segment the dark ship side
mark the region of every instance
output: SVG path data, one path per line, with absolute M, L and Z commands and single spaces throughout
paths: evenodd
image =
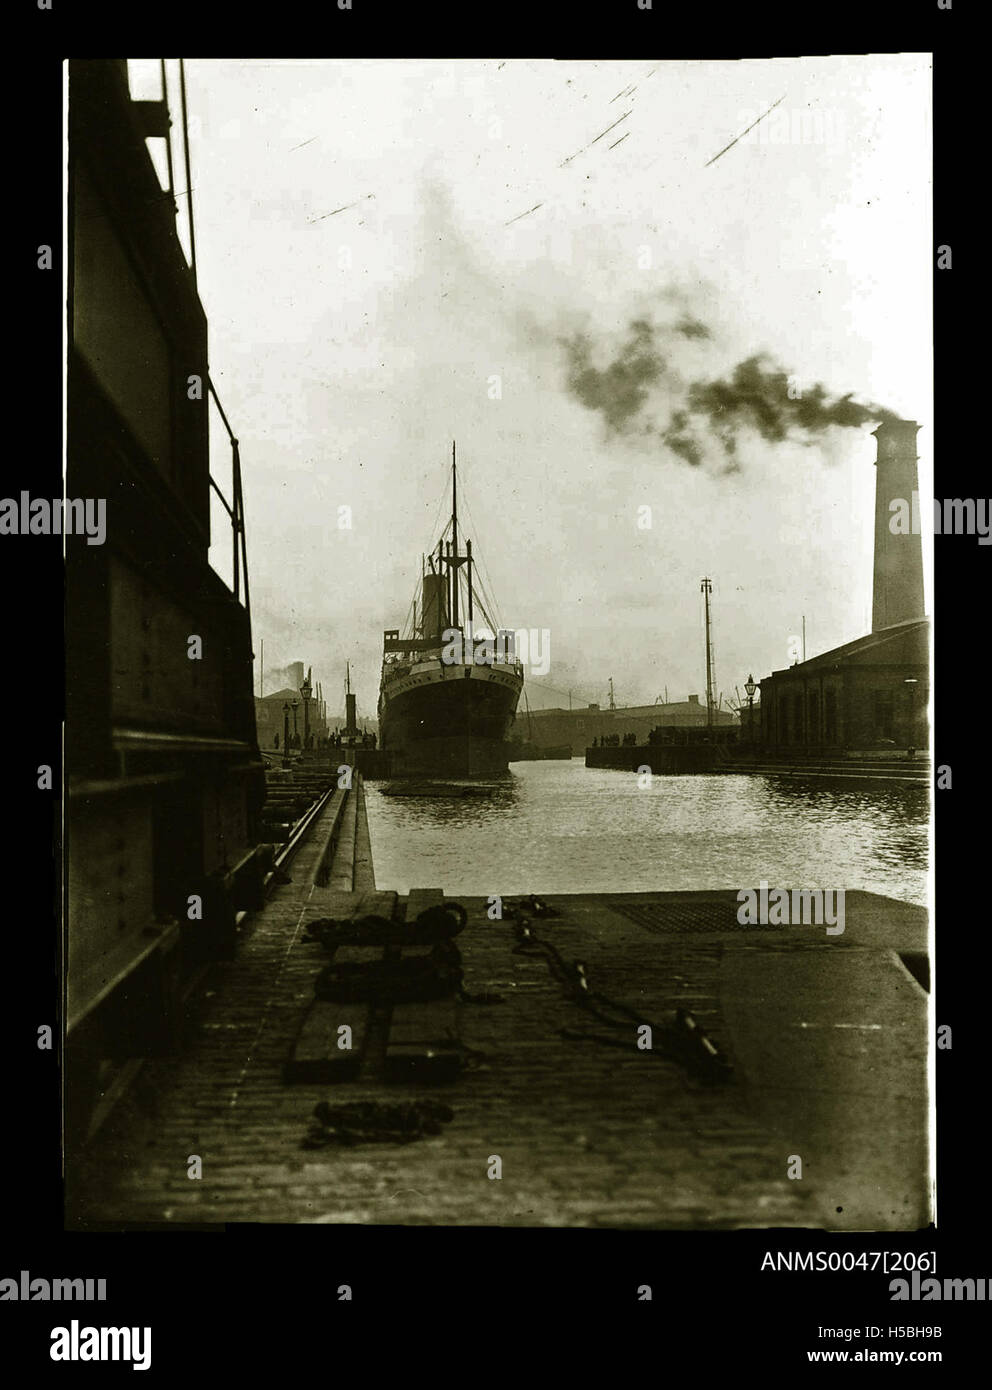
M 259 845 L 265 786 L 253 702 L 252 641 L 238 443 L 231 434 L 233 487 L 229 501 L 211 473 L 207 402 L 217 400 L 209 377 L 207 321 L 197 290 L 194 257 L 186 258 L 177 231 L 165 70 L 160 101 L 132 101 L 125 60 L 73 60 L 69 66 L 68 494 L 106 500 L 106 543 L 66 547 L 67 931 L 64 951 L 66 1120 L 72 1142 L 95 1128 L 144 1058 L 176 1049 L 182 1038 L 185 997 L 211 961 L 231 956 L 239 913 L 257 904 L 263 862 Z M 233 589 L 209 565 L 211 488 L 218 492 L 232 521 Z M 169 187 L 162 188 L 147 146 L 153 138 L 169 144 Z M 187 396 L 187 381 L 198 378 L 207 389 L 196 401 Z M 189 659 L 191 633 L 202 643 L 200 659 Z M 200 901 L 203 917 L 190 920 L 191 894 Z M 180 64 L 184 138 L 186 129 L 185 78 Z
M 457 472 L 452 446 L 452 513 L 446 528 L 422 567 L 419 623 L 415 599 L 410 634 L 402 636 L 398 629 L 385 630 L 378 713 L 382 749 L 388 753 L 391 775 L 474 777 L 506 773 L 512 749 L 509 734 L 523 687 L 523 668 L 514 651 L 512 632 L 497 629 L 479 596 L 473 570 L 472 542 L 467 539 L 464 554 L 459 547 L 457 508 Z M 477 608 L 488 627 L 475 630 Z

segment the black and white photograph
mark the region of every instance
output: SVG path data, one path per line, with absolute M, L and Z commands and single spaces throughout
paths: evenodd
M 951 775 L 932 752 L 933 538 L 989 545 L 988 500 L 934 494 L 930 54 L 910 51 L 737 59 L 73 58 L 66 63 L 66 497 L 4 499 L 5 531 L 66 537 L 64 1076 L 65 1225 L 68 1231 L 262 1225 L 920 1233 L 935 1220 L 934 1065 L 944 1039 L 932 1011 L 933 799 Z

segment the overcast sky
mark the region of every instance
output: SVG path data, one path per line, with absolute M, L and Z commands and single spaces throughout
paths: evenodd
M 805 430 L 788 415 L 764 437 L 745 410 L 727 431 L 727 414 L 690 414 L 686 430 L 672 429 L 672 414 L 756 355 L 764 385 L 794 374 L 805 393 L 821 382 L 824 424 L 836 396 L 919 420 L 922 493 L 931 494 L 930 58 L 923 55 L 728 62 L 376 61 L 188 61 L 187 73 L 199 285 L 210 326 L 210 370 L 241 443 L 256 650 L 264 637 L 267 669 L 299 658 L 312 663 L 333 706 L 349 658 L 362 712 L 375 713 L 383 627 L 402 626 L 446 483 L 451 440 L 457 439 L 472 536 L 507 625 L 551 631 L 551 672 L 526 686 L 532 708 L 605 698 L 610 675 L 622 705 L 705 690 L 700 578 L 712 576 L 717 687 L 725 693 L 788 663 L 787 644 L 806 614 L 809 655 L 860 635 L 870 627 L 874 422 Z M 218 508 L 213 559 L 225 577 L 229 546 Z M 218 446 L 211 469 L 226 487 L 230 464 Z M 777 101 L 751 135 L 708 161 Z M 132 94 L 142 91 L 143 64 L 132 64 Z M 337 528 L 341 505 L 352 508 L 352 530 Z

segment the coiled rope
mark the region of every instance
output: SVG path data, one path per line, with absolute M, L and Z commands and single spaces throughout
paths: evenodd
M 305 1149 L 321 1148 L 336 1144 L 347 1146 L 377 1142 L 406 1144 L 427 1136 L 441 1133 L 441 1126 L 453 1119 L 454 1113 L 447 1105 L 433 1101 L 416 1101 L 408 1103 L 357 1102 L 333 1106 L 326 1102 L 319 1102 L 314 1108 L 309 1130 L 300 1145 Z

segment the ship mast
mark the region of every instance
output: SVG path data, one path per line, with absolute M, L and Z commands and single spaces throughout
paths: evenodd
M 452 624 L 456 629 L 459 625 L 458 595 L 458 569 L 459 563 L 457 525 L 457 482 L 456 475 L 455 440 L 452 444 Z
M 471 543 L 467 542 L 467 553 L 463 555 L 459 554 L 458 543 L 456 443 L 452 441 L 452 510 L 451 521 L 452 539 L 447 544 L 447 552 L 443 552 L 443 542 L 439 544 L 439 564 L 443 562 L 448 566 L 448 600 L 449 622 L 452 627 L 458 628 L 460 624 L 459 609 L 459 585 L 458 572 L 462 564 L 468 562 L 468 616 L 470 623 L 473 617 Z

